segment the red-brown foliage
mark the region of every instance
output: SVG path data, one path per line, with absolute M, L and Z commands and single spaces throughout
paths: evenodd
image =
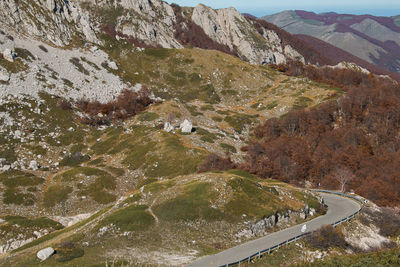
M 145 86 L 137 92 L 130 90 L 124 89 L 120 94 L 115 101 L 107 103 L 101 103 L 98 101 L 91 101 L 82 99 L 77 102 L 77 106 L 86 116 L 82 117 L 82 122 L 91 125 L 105 125 L 109 124 L 113 121 L 118 120 L 123 120 L 133 116 L 146 109 L 146 107 L 154 102 L 150 97 L 150 92 Z
M 320 186 L 331 189 L 341 189 L 340 183 L 335 177 L 335 171 L 339 168 L 344 168 L 354 175 L 353 179 L 346 184 L 346 189 L 351 190 L 381 205 L 400 205 L 400 172 L 398 167 L 400 163 L 400 87 L 390 79 L 376 77 L 351 70 L 333 69 L 327 68 L 319 69 L 297 64 L 282 67 L 286 73 L 296 75 L 303 75 L 317 81 L 322 81 L 345 89 L 347 93 L 338 99 L 321 105 L 306 111 L 291 111 L 283 119 L 271 119 L 255 128 L 255 138 L 244 150 L 248 152 L 246 160 L 240 167 L 262 177 L 270 177 L 297 184 L 304 185 L 305 180 L 313 182 L 315 186 Z
M 198 172 L 205 172 L 213 170 L 219 170 L 223 171 L 224 170 L 228 170 L 236 168 L 236 164 L 232 161 L 230 157 L 223 158 L 215 154 L 210 154 L 205 160 L 198 168 Z
M 347 243 L 344 238 L 343 234 L 336 228 L 336 229 L 331 226 L 332 225 L 328 225 L 322 227 L 316 231 L 306 238 L 306 240 L 313 248 L 325 250 L 331 247 L 347 248 Z

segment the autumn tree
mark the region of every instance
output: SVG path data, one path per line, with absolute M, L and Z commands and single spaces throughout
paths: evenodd
M 345 187 L 354 177 L 353 173 L 348 168 L 341 166 L 337 168 L 336 168 L 333 174 L 334 179 L 340 184 L 340 191 L 343 192 L 345 191 Z

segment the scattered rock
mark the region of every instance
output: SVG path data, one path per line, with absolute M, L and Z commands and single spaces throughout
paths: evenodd
M 10 74 L 4 69 L 0 69 L 0 81 L 7 82 L 10 80 Z
M 0 158 L 0 170 L 5 171 L 7 171 L 11 169 L 11 164 L 4 158 Z
M 108 67 L 114 70 L 118 70 L 118 67 L 116 63 L 112 61 L 108 63 Z
M 193 126 L 191 122 L 189 120 L 185 119 L 183 123 L 180 124 L 180 128 L 183 134 L 184 133 L 191 133 L 193 128 Z
M 164 126 L 164 130 L 168 132 L 172 132 L 174 129 L 174 127 L 170 124 L 172 123 L 166 122 L 165 122 Z
M 4 158 L 0 158 L 0 167 L 4 167 L 2 166 L 9 164 L 7 160 Z
M 37 257 L 42 261 L 43 261 L 51 257 L 54 253 L 55 252 L 53 248 L 51 247 L 46 248 L 41 250 L 37 253 Z
M 0 169 L 3 171 L 9 171 L 11 169 L 11 165 L 5 165 Z
M 37 162 L 35 160 L 31 160 L 33 161 L 30 161 L 29 168 L 33 170 L 38 170 L 39 167 Z
M 17 56 L 13 50 L 9 49 L 5 49 L 3 53 L 3 55 L 4 59 L 5 59 L 10 62 L 14 62 L 14 60 L 16 57 Z
M 4 223 L 5 221 L 6 220 L 0 219 L 0 224 Z

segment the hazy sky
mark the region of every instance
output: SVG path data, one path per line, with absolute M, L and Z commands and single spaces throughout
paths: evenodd
M 176 3 L 182 6 L 194 6 L 200 3 L 216 8 L 220 8 L 232 6 L 242 12 L 250 13 L 256 16 L 261 16 L 276 13 L 285 10 L 295 10 L 297 9 L 318 12 L 330 12 L 358 14 L 370 14 L 380 16 L 387 16 L 400 15 L 400 0 L 204 0 L 200 1 L 192 0 L 168 0 L 169 3 Z

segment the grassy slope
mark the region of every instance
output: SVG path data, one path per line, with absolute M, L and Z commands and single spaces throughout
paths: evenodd
M 57 106 L 58 98 L 42 93 L 40 102 L 29 99 L 0 105 L 0 112 L 9 112 L 15 122 L 8 132 L 0 133 L 0 154 L 11 162 L 22 157 L 26 158 L 26 165 L 33 158 L 43 167 L 35 172 L 27 171 L 24 178 L 18 178 L 21 184 L 11 185 L 7 182 L 15 176 L 14 172 L 1 174 L 0 188 L 9 194 L 0 193 L 1 215 L 13 214 L 12 210 L 18 209 L 20 214 L 29 217 L 38 217 L 40 213 L 46 215 L 60 215 L 64 212 L 68 215 L 98 211 L 115 202 L 119 197 L 128 195 L 145 185 L 144 189 L 168 186 L 169 180 L 175 182 L 196 172 L 196 168 L 208 153 L 234 153 L 232 157 L 240 161 L 243 142 L 237 139 L 239 134 L 247 140 L 252 126 L 267 117 L 283 115 L 292 108 L 303 108 L 316 105 L 335 96 L 337 90 L 298 78 L 287 77 L 267 67 L 250 65 L 234 57 L 215 51 L 206 51 L 199 49 L 165 50 L 166 49 L 138 51 L 122 41 L 112 40 L 103 35 L 106 44 L 104 49 L 119 66 L 117 73 L 127 82 L 147 84 L 156 95 L 166 100 L 162 103 L 151 106 L 149 110 L 121 124 L 101 130 L 81 124 L 73 110 L 62 110 Z M 229 181 L 228 186 L 232 191 L 232 199 L 217 212 L 208 204 L 219 198 L 220 192 L 208 193 L 214 188 L 206 184 L 182 189 L 187 192 L 159 203 L 158 190 L 152 193 L 157 202 L 146 202 L 132 208 L 134 214 L 143 215 L 145 224 L 152 221 L 146 208 L 154 205 L 154 213 L 164 225 L 156 232 L 149 230 L 150 240 L 160 240 L 154 236 L 161 235 L 163 231 L 173 236 L 179 233 L 182 219 L 195 220 L 209 218 L 227 221 L 221 228 L 221 233 L 229 232 L 241 225 L 239 218 L 242 214 L 254 219 L 288 208 L 270 194 L 256 199 L 254 195 L 262 194 L 259 187 L 239 181 Z M 168 120 L 176 126 L 185 119 L 191 119 L 197 131 L 189 135 L 165 132 L 158 127 Z M 221 248 L 218 242 L 210 241 L 214 236 L 209 236 L 209 240 L 193 247 L 202 253 L 209 253 Z M 176 214 L 164 213 L 177 205 L 184 205 L 183 210 L 196 211 Z M 23 132 L 27 141 L 21 142 L 10 135 L 17 130 Z M 197 240 L 200 234 L 212 233 L 212 225 L 199 232 L 194 231 L 193 240 Z M 228 247 L 227 238 L 221 234 L 220 243 Z M 200 193 L 194 200 L 186 202 L 187 196 L 193 197 L 196 192 Z M 71 156 L 78 151 L 84 156 L 77 159 Z M 179 245 L 171 243 L 171 249 L 178 249 Z M 60 167 L 54 167 L 51 162 L 60 162 Z M 300 207 L 296 198 L 297 203 L 291 203 L 295 209 Z M 254 209 L 247 208 L 257 202 Z M 38 109 L 42 112 L 32 112 Z
M 69 266 L 93 264 L 100 264 L 108 259 L 112 261 L 111 250 L 120 258 L 128 260 L 127 253 L 133 253 L 138 250 L 147 253 L 171 251 L 185 255 L 194 250 L 198 256 L 211 253 L 236 245 L 239 239 L 235 236 L 239 231 L 246 228 L 246 222 L 253 222 L 273 213 L 278 210 L 283 211 L 289 209 L 295 210 L 303 207 L 305 203 L 296 199 L 289 202 L 290 197 L 297 194 L 297 189 L 287 188 L 285 194 L 280 195 L 274 188 L 276 182 L 270 181 L 262 186 L 257 178 L 239 172 L 228 172 L 224 173 L 207 173 L 199 175 L 189 175 L 149 184 L 139 191 L 134 192 L 132 196 L 121 203 L 96 224 L 88 227 L 78 235 L 65 239 L 75 242 L 76 247 L 83 249 L 85 253 L 84 257 L 74 259 L 65 264 Z M 34 255 L 30 253 L 9 259 L 10 263 L 18 263 L 32 266 L 39 264 Z M 53 258 L 41 264 L 41 266 L 51 266 L 59 263 Z M 240 201 L 244 202 L 238 207 L 231 205 Z M 62 240 L 58 240 L 52 244 L 56 248 Z M 107 227 L 107 231 L 101 235 L 102 227 Z M 82 246 L 86 241 L 90 246 Z

